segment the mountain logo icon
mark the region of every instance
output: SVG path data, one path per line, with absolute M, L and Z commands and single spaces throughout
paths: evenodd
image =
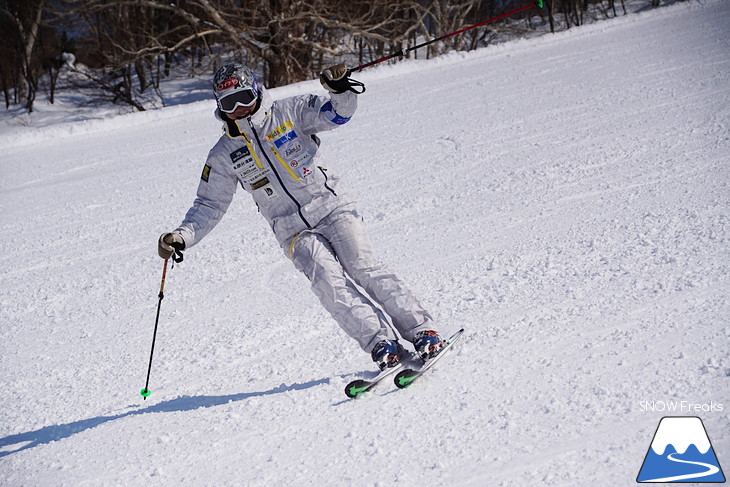
M 702 421 L 699 417 L 665 417 L 661 419 L 636 480 L 640 483 L 690 482 L 703 483 L 724 483 L 726 480 Z

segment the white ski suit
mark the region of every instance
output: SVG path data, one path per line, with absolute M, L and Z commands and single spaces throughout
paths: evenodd
M 225 122 L 224 133 L 209 153 L 194 202 L 177 231 L 184 239 L 186 248 L 192 247 L 213 229 L 226 212 L 239 185 L 251 194 L 261 213 L 270 225 L 279 243 L 296 267 L 307 276 L 316 295 L 345 332 L 369 353 L 379 340 L 397 338 L 385 317 L 374 301 L 391 317 L 393 324 L 404 339 L 411 341 L 417 332 L 435 328 L 431 316 L 421 305 L 404 282 L 383 267 L 376 258 L 354 201 L 339 186 L 339 179 L 319 164 L 316 154 L 320 142 L 315 133 L 332 129 L 347 122 L 356 110 L 358 96 L 351 92 L 327 96 L 307 95 L 291 97 L 274 102 L 264 88 L 259 109 L 247 119 L 233 121 L 217 116 Z M 364 295 L 351 281 L 363 288 L 369 296 Z

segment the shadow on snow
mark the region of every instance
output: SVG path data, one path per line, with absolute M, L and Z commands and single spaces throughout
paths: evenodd
M 96 427 L 105 423 L 137 415 L 152 413 L 183 412 L 203 408 L 209 408 L 254 397 L 260 397 L 292 391 L 303 390 L 329 383 L 330 379 L 321 379 L 302 383 L 296 383 L 288 386 L 283 384 L 267 391 L 243 393 L 219 396 L 183 396 L 146 407 L 119 414 L 86 419 L 66 424 L 47 426 L 35 431 L 10 435 L 0 439 L 0 458 L 41 445 L 66 438 Z M 14 449 L 10 450 L 14 445 L 19 445 Z

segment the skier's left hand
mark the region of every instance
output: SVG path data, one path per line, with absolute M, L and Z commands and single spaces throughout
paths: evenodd
M 357 86 L 364 88 L 363 84 L 349 78 L 350 72 L 344 64 L 339 64 L 325 69 L 320 75 L 320 81 L 323 87 L 334 94 L 340 94 L 349 90 L 357 93 L 361 93 L 361 91 L 356 91 L 352 89 L 353 86 Z

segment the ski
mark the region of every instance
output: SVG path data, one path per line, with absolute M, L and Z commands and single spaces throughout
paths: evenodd
M 441 351 L 433 358 L 427 361 L 418 369 L 406 368 L 404 367 L 396 376 L 394 380 L 396 386 L 400 389 L 407 387 L 429 369 L 449 351 L 462 335 L 464 331 L 463 327 L 449 338 Z
M 345 389 L 345 394 L 350 398 L 356 398 L 373 389 L 385 379 L 412 365 L 417 358 L 414 352 L 409 352 L 405 350 L 401 350 L 400 357 L 400 363 L 394 367 L 384 369 L 375 377 L 369 380 L 361 379 L 354 380 L 347 385 Z
M 396 367 L 387 368 L 380 372 L 377 376 L 370 380 L 358 379 L 351 382 L 345 387 L 345 394 L 350 398 L 356 398 L 376 387 L 380 383 L 385 379 L 402 370 L 405 368 L 405 362 L 402 362 L 395 366 Z

